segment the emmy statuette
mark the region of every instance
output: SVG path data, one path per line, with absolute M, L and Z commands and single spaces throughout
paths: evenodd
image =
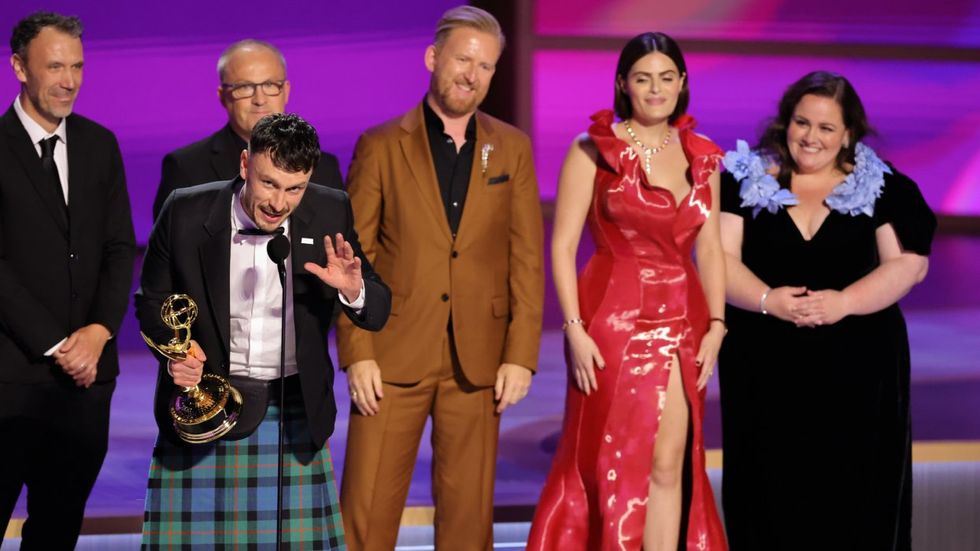
M 170 403 L 170 413 L 177 436 L 189 443 L 207 443 L 217 440 L 226 434 L 235 426 L 242 408 L 242 396 L 227 380 L 213 373 L 205 373 L 198 385 L 175 392 Z M 173 361 L 183 361 L 187 357 L 191 344 L 191 327 L 198 315 L 198 307 L 192 298 L 185 294 L 172 294 L 162 303 L 160 315 L 163 323 L 174 332 L 174 336 L 165 344 L 158 344 L 141 331 L 144 341 L 161 355 Z

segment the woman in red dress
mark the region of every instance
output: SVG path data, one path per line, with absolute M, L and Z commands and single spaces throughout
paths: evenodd
M 561 171 L 552 246 L 554 278 L 565 320 L 569 384 L 561 440 L 531 528 L 528 550 L 676 550 L 682 538 L 688 549 L 720 551 L 727 547 L 704 465 L 702 422 L 705 389 L 724 335 L 724 262 L 718 223 L 720 150 L 710 140 L 693 132 L 695 121 L 685 114 L 688 101 L 686 64 L 676 43 L 663 33 L 644 33 L 629 41 L 621 53 L 616 74 L 615 111 L 597 112 L 589 131 L 572 144 Z M 583 226 L 587 220 L 596 245 L 596 251 L 576 282 L 575 256 Z M 692 472 L 686 492 L 682 480 L 686 461 Z M 690 254 L 696 242 L 697 269 Z

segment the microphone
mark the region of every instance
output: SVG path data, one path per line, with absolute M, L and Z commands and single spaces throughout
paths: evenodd
M 267 252 L 270 258 L 277 266 L 281 285 L 285 288 L 285 279 L 286 275 L 285 262 L 290 253 L 290 241 L 284 234 L 279 233 L 268 242 L 267 247 Z
M 283 232 L 283 228 L 279 227 L 277 234 L 267 243 L 267 252 L 271 260 L 277 265 L 280 283 L 283 289 L 281 307 L 282 307 L 279 376 L 280 385 L 279 402 L 280 410 L 278 422 L 278 437 L 277 504 L 276 549 L 282 549 L 283 497 L 283 464 L 285 401 L 286 397 L 285 386 L 286 322 L 286 316 L 287 300 L 285 282 L 286 274 L 285 261 L 290 253 L 290 242 Z

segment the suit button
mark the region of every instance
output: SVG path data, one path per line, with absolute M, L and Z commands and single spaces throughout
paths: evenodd
M 444 303 L 445 302 L 449 301 L 449 297 L 450 298 L 448 294 L 445 293 L 441 295 L 441 299 Z
M 453 258 L 457 258 L 459 254 L 458 251 L 454 251 L 451 253 L 451 257 Z
M 73 300 L 77 300 L 79 297 L 78 293 L 77 292 L 73 292 L 71 293 L 71 297 Z

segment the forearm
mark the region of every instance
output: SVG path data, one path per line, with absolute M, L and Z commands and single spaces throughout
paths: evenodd
M 730 254 L 725 254 L 725 284 L 727 301 L 734 306 L 752 312 L 760 312 L 760 303 L 762 296 L 770 287 L 758 277 L 738 258 Z
M 886 261 L 867 275 L 853 283 L 842 291 L 847 305 L 847 313 L 855 315 L 864 315 L 876 312 L 895 304 L 909 292 L 913 286 L 923 279 L 928 267 L 928 257 L 911 254 L 904 254 L 898 257 Z
M 557 296 L 564 320 L 581 319 L 581 314 L 578 298 L 577 277 L 575 259 L 575 247 L 552 245 L 552 273 Z
M 49 310 L 39 301 L 32 294 L 21 282 L 16 272 L 0 256 L 0 324 L 4 333 L 25 350 L 28 355 L 35 358 L 40 358 L 53 346 L 68 336 L 63 325 L 50 315 Z
M 706 250 L 698 249 L 697 254 L 699 275 L 710 313 L 710 317 L 724 319 L 726 270 L 725 269 L 725 255 L 720 247 L 713 247 Z
M 125 175 L 120 155 L 117 148 L 113 156 L 115 178 L 107 198 L 106 218 L 102 240 L 102 253 L 98 287 L 92 309 L 89 314 L 88 322 L 101 324 L 109 329 L 112 334 L 117 332 L 127 309 L 132 283 L 136 244 Z

